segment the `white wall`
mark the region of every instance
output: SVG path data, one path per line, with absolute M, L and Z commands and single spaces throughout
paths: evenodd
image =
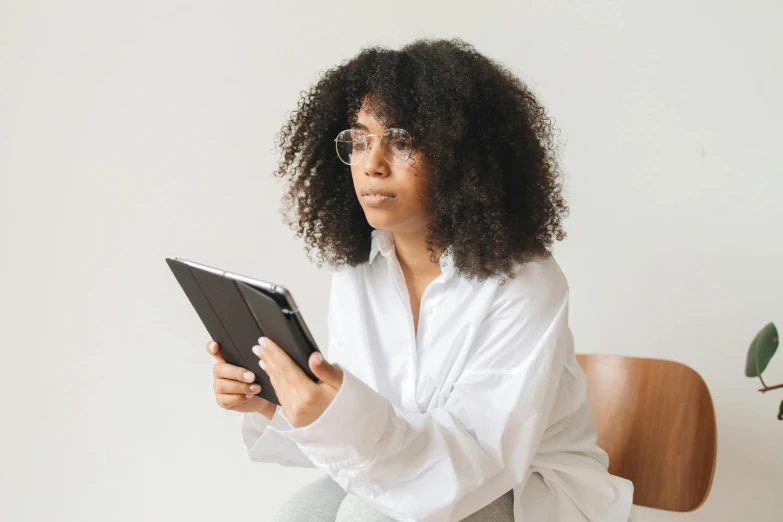
M 717 408 L 720 456 L 712 494 L 701 510 L 684 516 L 641 510 L 640 520 L 774 520 L 783 516 L 783 424 L 774 418 L 783 393 L 761 395 L 742 373 L 746 347 L 757 330 L 770 319 L 783 326 L 781 126 L 783 111 L 781 4 L 775 1 L 539 2 L 533 3 L 369 2 L 348 17 L 332 2 L 80 1 L 68 2 L 0 1 L 0 264 L 2 359 L 0 366 L 0 519 L 10 521 L 267 520 L 289 493 L 321 473 L 248 462 L 240 440 L 238 414 L 218 409 L 211 390 L 211 361 L 204 349 L 208 336 L 164 263 L 164 257 L 185 257 L 290 285 L 318 339 L 324 342 L 328 273 L 310 264 L 278 213 L 282 185 L 273 179 L 273 136 L 303 91 L 325 70 L 370 44 L 399 45 L 421 36 L 460 36 L 509 65 L 534 86 L 562 130 L 572 212 L 567 224 L 570 236 L 555 252 L 571 283 L 573 326 L 579 350 L 672 358 L 694 366 L 708 382 Z M 769 365 L 769 381 L 783 381 L 783 355 Z

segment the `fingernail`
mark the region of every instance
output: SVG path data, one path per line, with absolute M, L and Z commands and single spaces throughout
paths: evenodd
M 269 341 L 266 337 L 263 337 L 259 338 L 259 344 L 261 347 L 265 347 L 268 345 Z
M 252 394 L 246 394 L 246 398 L 252 398 L 256 395 Z
M 248 371 L 243 374 L 243 376 L 247 381 L 251 382 L 255 379 L 255 375 L 252 372 Z
M 256 345 L 252 347 L 252 349 L 253 353 L 260 357 L 260 347 L 257 345 Z
M 266 366 L 263 360 L 259 360 L 259 365 L 261 368 L 261 369 L 265 371 L 266 370 Z
M 315 363 L 317 364 L 321 364 L 323 361 L 323 356 L 318 352 L 316 352 L 315 359 Z
M 254 393 L 258 393 L 261 389 L 260 385 L 256 384 L 254 384 L 250 386 L 250 390 L 254 392 Z

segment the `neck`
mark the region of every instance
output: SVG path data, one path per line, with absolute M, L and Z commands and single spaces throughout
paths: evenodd
M 414 233 L 409 233 L 393 232 L 392 234 L 394 239 L 396 255 L 404 272 L 411 277 L 416 278 L 429 278 L 436 277 L 442 273 L 439 263 L 433 263 L 430 259 L 430 253 L 427 249 L 427 245 L 425 241 L 426 235 L 426 229 L 425 231 Z M 435 251 L 438 260 L 442 252 L 436 249 Z

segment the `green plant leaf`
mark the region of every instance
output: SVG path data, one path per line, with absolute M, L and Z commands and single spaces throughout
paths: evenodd
M 779 344 L 779 337 L 777 329 L 773 323 L 769 323 L 759 332 L 749 347 L 746 365 L 745 374 L 748 377 L 760 377 L 774 354 Z
M 783 420 L 783 402 L 782 400 L 780 407 L 778 417 L 779 420 Z

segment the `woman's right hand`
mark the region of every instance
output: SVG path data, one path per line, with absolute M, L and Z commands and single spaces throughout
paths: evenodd
M 240 412 L 256 412 L 260 413 L 270 420 L 275 413 L 276 405 L 255 395 L 261 389 L 259 384 L 252 384 L 255 379 L 255 375 L 246 369 L 227 363 L 220 353 L 218 344 L 211 339 L 207 344 L 207 350 L 216 360 L 213 370 L 214 378 L 214 389 L 218 405 L 225 409 Z

